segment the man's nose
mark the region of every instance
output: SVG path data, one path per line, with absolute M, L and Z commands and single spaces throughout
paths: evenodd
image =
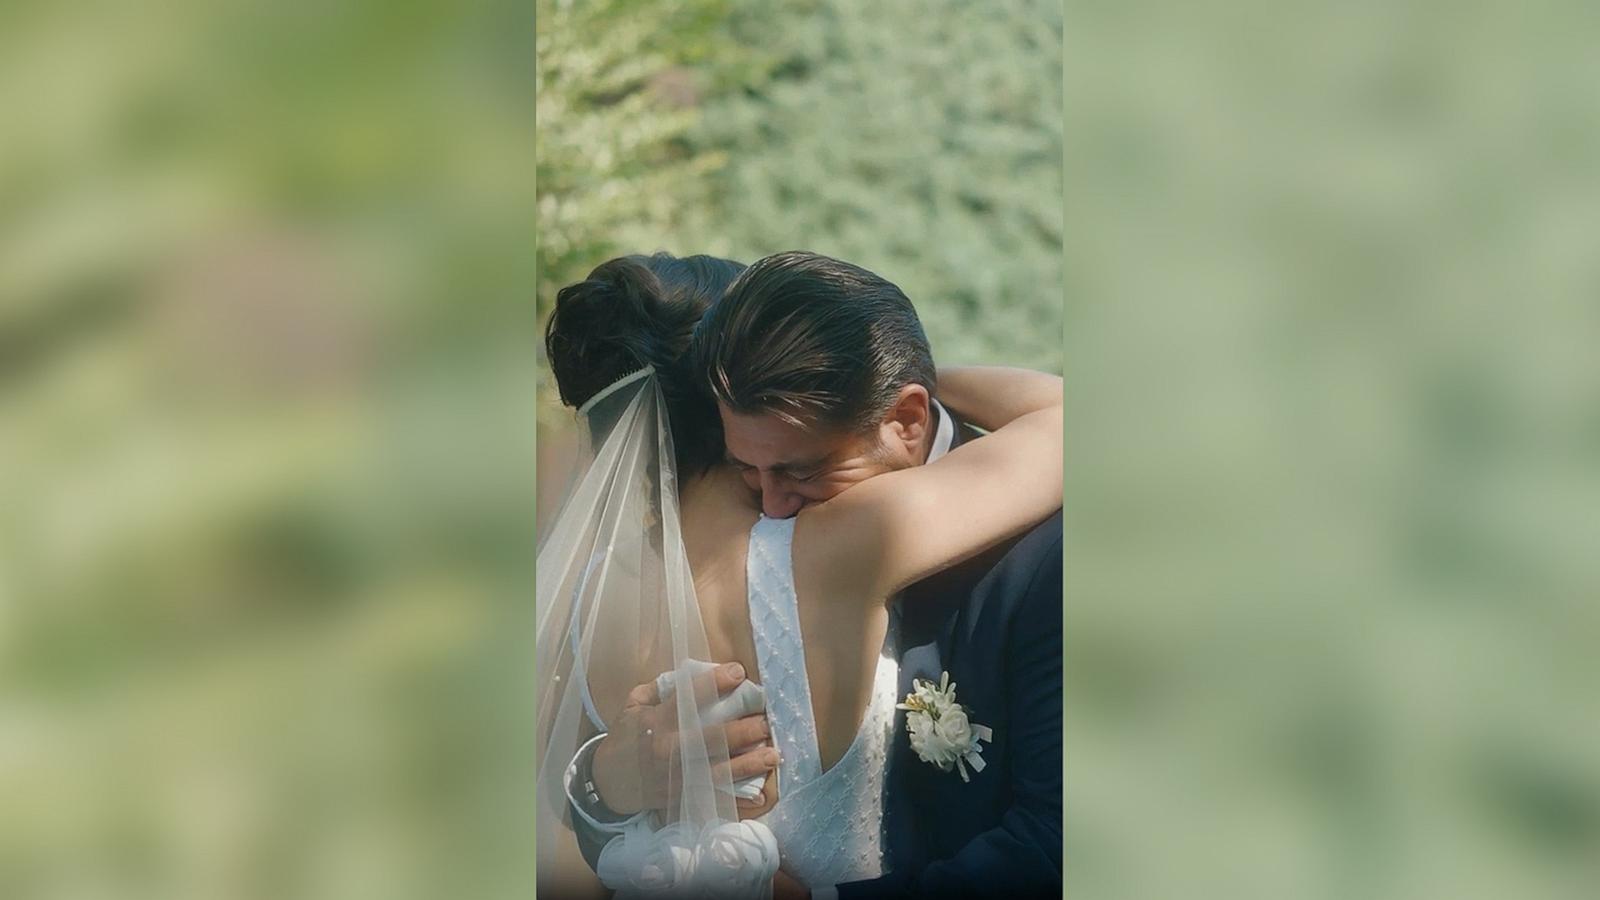
M 761 475 L 761 489 L 763 512 L 767 517 L 779 519 L 791 517 L 798 513 L 804 502 L 802 497 L 787 488 L 783 479 L 764 471 Z

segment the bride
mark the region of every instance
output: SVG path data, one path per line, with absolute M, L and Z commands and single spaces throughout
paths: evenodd
M 886 756 L 893 728 L 897 670 L 889 651 L 889 600 L 905 587 L 1029 529 L 1060 507 L 1063 417 L 1060 378 L 1033 372 L 977 367 L 939 370 L 936 404 L 909 391 L 927 418 L 895 433 L 901 445 L 876 457 L 861 479 L 831 473 L 806 490 L 804 507 L 763 517 L 761 472 L 729 456 L 716 403 L 690 351 L 697 323 L 745 267 L 727 260 L 661 255 L 614 258 L 560 292 L 545 338 L 563 404 L 577 408 L 584 458 L 538 557 L 539 884 L 552 896 L 603 895 L 602 885 L 619 893 L 769 897 L 773 878 L 817 886 L 874 877 L 883 872 L 882 808 Z M 653 799 L 639 782 L 598 786 L 568 764 L 642 702 L 659 702 L 673 721 L 644 739 L 672 743 L 668 795 Z M 578 857 L 568 790 L 625 813 L 654 808 L 605 825 L 618 834 L 589 867 Z M 707 661 L 737 662 L 748 677 L 732 692 L 721 691 Z M 944 406 L 991 434 L 948 451 L 955 425 Z M 782 764 L 751 770 L 755 745 L 773 747 Z M 941 504 L 964 512 L 930 526 L 926 513 Z

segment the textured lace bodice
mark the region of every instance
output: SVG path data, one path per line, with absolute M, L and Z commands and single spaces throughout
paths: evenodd
M 776 835 L 782 868 L 812 888 L 875 877 L 884 874 L 882 816 L 887 755 L 893 728 L 898 669 L 892 655 L 879 657 L 870 703 L 854 739 L 841 760 L 822 773 L 799 621 L 791 554 L 794 520 L 761 518 L 751 531 L 747 568 L 749 609 L 768 718 L 783 762 L 779 769 L 780 799 L 773 809 L 760 818 Z

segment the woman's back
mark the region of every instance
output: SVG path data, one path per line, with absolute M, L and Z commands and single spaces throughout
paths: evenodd
M 770 739 L 784 759 L 765 792 L 777 801 L 759 816 L 781 847 L 785 871 L 808 884 L 830 884 L 874 878 L 883 874 L 883 803 L 888 751 L 892 737 L 898 674 L 896 660 L 882 655 L 886 617 L 861 616 L 862 602 L 802 594 L 792 551 L 797 520 L 761 518 L 743 478 L 729 467 L 717 467 L 687 485 L 680 499 L 682 530 L 711 654 L 716 661 L 738 661 L 765 690 Z
M 712 659 L 719 662 L 738 661 L 757 682 L 764 682 L 752 629 L 747 572 L 750 531 L 760 517 L 751 492 L 736 471 L 721 465 L 685 485 L 680 501 L 683 536 Z M 855 737 L 871 698 L 876 667 L 887 631 L 887 609 L 881 604 L 863 603 L 861 598 L 824 596 L 811 585 L 817 580 L 808 568 L 793 571 L 799 624 L 816 726 L 821 767 L 825 771 L 843 756 Z
M 750 530 L 759 517 L 759 511 L 748 502 L 743 484 L 723 466 L 715 466 L 703 476 L 685 482 L 680 498 L 681 529 L 711 657 L 718 662 L 739 661 L 750 674 L 758 671 L 747 601 L 746 558 Z

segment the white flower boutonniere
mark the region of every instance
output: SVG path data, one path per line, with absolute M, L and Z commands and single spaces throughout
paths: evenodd
M 971 781 L 965 768 L 970 765 L 974 772 L 980 772 L 986 767 L 978 745 L 980 740 L 992 743 L 993 733 L 989 727 L 970 722 L 968 710 L 955 701 L 955 684 L 949 682 L 948 672 L 942 672 L 940 684 L 936 686 L 926 679 L 913 680 L 914 689 L 896 709 L 908 711 L 907 726 L 912 748 L 923 761 L 931 763 L 947 773 L 954 766 L 964 782 Z

